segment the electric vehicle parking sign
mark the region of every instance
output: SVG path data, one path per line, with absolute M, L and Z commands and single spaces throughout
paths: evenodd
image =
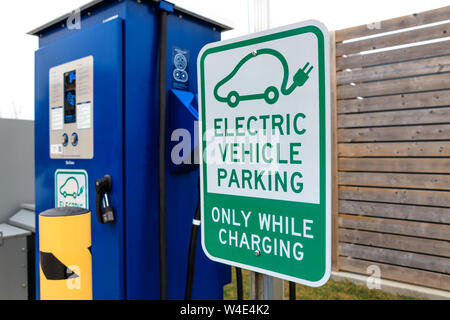
M 331 261 L 331 193 L 329 49 L 328 30 L 318 21 L 307 21 L 285 27 L 274 29 L 240 38 L 208 44 L 201 51 L 198 60 L 199 106 L 201 176 L 202 246 L 208 257 L 213 260 L 311 286 L 322 286 L 329 278 Z

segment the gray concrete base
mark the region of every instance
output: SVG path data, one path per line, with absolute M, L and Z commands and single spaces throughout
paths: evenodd
M 413 297 L 417 298 L 439 300 L 450 300 L 450 292 L 448 291 L 441 290 L 430 288 L 413 285 L 400 282 L 382 279 L 380 281 L 380 289 L 387 292 L 395 294 Z M 353 273 L 345 272 L 338 272 L 332 271 L 331 278 L 336 281 L 349 281 L 358 284 L 362 285 L 366 285 L 367 283 L 368 276 Z

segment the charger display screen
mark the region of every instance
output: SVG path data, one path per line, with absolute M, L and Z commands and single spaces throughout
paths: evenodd
M 74 69 L 73 71 L 65 72 L 64 75 L 64 123 L 72 123 L 76 122 L 76 72 Z

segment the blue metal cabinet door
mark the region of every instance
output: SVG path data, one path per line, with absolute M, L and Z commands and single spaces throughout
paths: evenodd
M 54 177 L 56 169 L 82 169 L 88 172 L 89 208 L 92 213 L 92 233 L 93 295 L 94 299 L 124 299 L 124 246 L 123 137 L 123 105 L 122 66 L 123 62 L 122 51 L 122 19 L 117 19 L 79 31 L 67 31 L 69 35 L 38 50 L 35 56 L 35 118 L 36 208 L 38 213 L 55 206 L 55 197 Z M 49 68 L 87 56 L 93 56 L 94 64 L 94 116 L 93 120 L 94 134 L 94 159 L 72 159 L 66 160 L 49 158 Z M 110 204 L 115 208 L 116 222 L 102 225 L 96 220 L 95 200 L 96 202 L 95 181 L 106 174 L 112 175 L 112 192 L 110 196 Z M 37 291 L 39 298 L 39 251 L 37 247 Z

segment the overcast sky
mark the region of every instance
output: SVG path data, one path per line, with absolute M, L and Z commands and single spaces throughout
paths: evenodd
M 37 48 L 38 43 L 36 38 L 25 33 L 90 1 L 82 0 L 24 0 L 20 1 L 0 1 L 0 38 L 2 42 L 0 54 L 0 117 L 9 118 L 34 119 L 34 52 Z M 449 5 L 449 0 L 378 0 L 374 1 L 362 0 L 316 0 L 312 1 L 292 0 L 270 0 L 270 26 L 275 27 L 310 19 L 316 19 L 321 21 L 331 30 L 336 30 L 357 25 L 364 24 L 437 8 Z M 223 33 L 223 38 L 226 39 L 246 34 L 249 30 L 248 12 L 249 2 L 251 7 L 254 0 L 173 0 L 175 4 L 205 16 L 233 26 L 235 30 Z

